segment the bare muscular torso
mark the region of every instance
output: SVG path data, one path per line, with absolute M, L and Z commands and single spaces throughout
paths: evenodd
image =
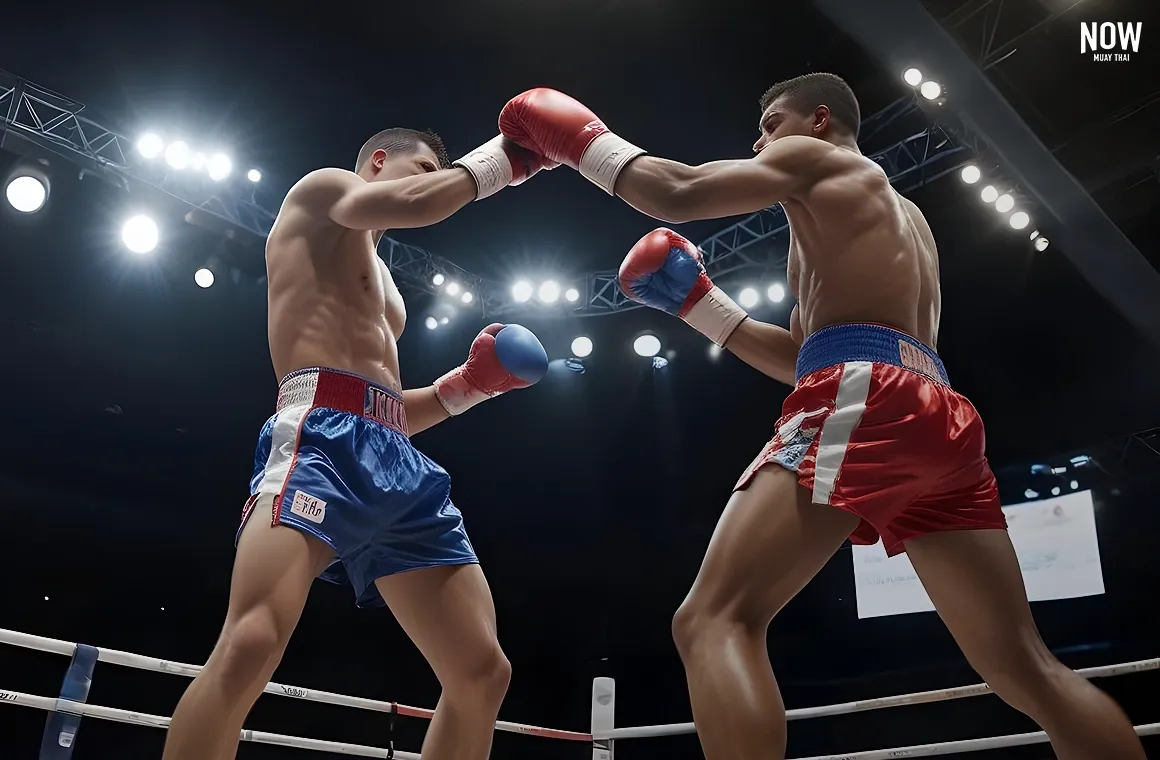
M 825 326 L 849 322 L 879 323 L 905 332 L 931 348 L 936 347 L 941 306 L 938 254 L 929 226 L 917 206 L 894 192 L 884 171 L 874 162 L 854 152 L 838 148 L 826 159 L 835 163 L 818 181 L 794 199 L 783 202 L 791 232 L 787 272 L 788 284 L 798 301 L 791 319 L 791 330 L 798 341 Z
M 394 390 L 401 390 L 396 343 L 404 328 L 406 316 L 403 300 L 385 264 L 377 257 L 374 233 L 344 229 L 327 218 L 320 218 L 298 205 L 291 190 L 279 213 L 266 243 L 269 310 L 268 333 L 272 363 L 278 379 L 301 368 L 321 366 L 355 373 Z

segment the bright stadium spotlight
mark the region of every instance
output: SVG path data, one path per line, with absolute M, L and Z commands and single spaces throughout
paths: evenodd
M 449 322 L 449 317 L 444 316 L 440 319 L 439 323 L 442 325 L 447 325 Z
M 203 289 L 211 287 L 214 283 L 215 279 L 213 272 L 208 268 L 202 267 L 195 272 L 194 279 L 196 284 Z
M 126 247 L 132 252 L 140 254 L 145 254 L 155 250 L 159 237 L 159 233 L 156 223 L 146 215 L 135 215 L 126 221 L 122 228 L 122 240 Z
M 220 181 L 228 177 L 232 170 L 232 163 L 228 157 L 221 153 L 217 153 L 210 158 L 207 165 L 207 172 L 210 178 L 215 181 Z
M 188 166 L 192 171 L 204 171 L 207 160 L 203 153 L 197 152 L 191 156 Z
M 916 87 L 922 83 L 923 77 L 921 71 L 916 68 L 909 68 L 904 72 L 903 77 L 904 80 L 909 86 Z
M 460 291 L 460 287 L 458 283 L 453 281 L 451 281 L 446 284 L 445 289 L 446 293 L 451 296 L 456 296 Z
M 769 300 L 775 303 L 779 303 L 783 301 L 786 294 L 785 287 L 779 283 L 773 283 L 767 290 L 767 296 Z
M 46 203 L 48 192 L 47 178 L 43 178 L 21 171 L 10 179 L 5 190 L 6 199 L 13 209 L 21 213 L 30 214 L 39 211 Z
M 425 325 L 428 330 L 435 330 L 438 326 L 438 321 L 432 316 L 428 316 L 425 321 Z
M 512 288 L 512 297 L 514 301 L 521 303 L 528 301 L 531 297 L 533 293 L 533 286 L 528 281 L 517 281 Z
M 571 353 L 577 358 L 583 358 L 589 356 L 593 350 L 593 342 L 587 337 L 581 336 L 574 339 L 571 344 Z
M 1010 217 L 1009 222 L 1012 228 L 1018 230 L 1025 229 L 1029 224 L 1030 220 L 1029 215 L 1025 212 L 1020 211 L 1015 213 Z
M 171 168 L 178 170 L 185 169 L 188 165 L 191 158 L 191 152 L 188 144 L 181 140 L 171 143 L 165 150 L 165 159 Z
M 1079 484 L 1077 480 L 1071 480 L 1069 484 L 1071 490 L 1078 490 L 1079 486 Z
M 721 356 L 722 350 L 720 346 L 715 343 L 710 342 L 708 351 L 710 359 L 715 360 Z
M 247 173 L 246 178 L 252 183 L 257 183 L 261 181 L 262 176 L 260 171 L 256 169 L 250 169 Z
M 941 95 L 942 91 L 941 87 L 937 82 L 931 81 L 926 81 L 921 85 L 920 92 L 923 97 L 931 101 L 935 100 Z
M 1015 202 L 1013 197 L 1008 194 L 1003 194 L 996 199 L 995 204 L 996 211 L 1000 213 L 1005 213 L 1009 212 L 1013 209 Z
M 580 295 L 578 290 L 575 288 L 570 288 L 566 290 L 565 295 L 566 300 L 573 303 L 579 300 Z
M 441 286 L 445 280 L 444 274 L 437 273 L 433 276 L 432 281 L 435 286 Z
M 1030 233 L 1030 240 L 1034 241 L 1036 239 L 1040 236 L 1040 233 L 1038 229 L 1034 230 Z
M 1027 488 L 1024 493 L 1025 498 L 1030 499 L 1028 500 L 1038 498 L 1039 494 L 1031 488 Z
M 468 304 L 472 302 L 474 298 L 473 294 L 469 291 L 465 291 L 461 297 L 461 301 L 466 304 Z
M 1034 242 L 1034 246 L 1037 251 L 1041 252 L 1046 250 L 1049 246 L 1049 242 L 1047 238 L 1042 236 L 1037 238 Z
M 977 183 L 981 178 L 981 171 L 977 166 L 969 165 L 962 169 L 960 175 L 963 182 L 970 185 Z
M 648 333 L 638 336 L 633 343 L 633 349 L 636 354 L 642 357 L 654 357 L 661 352 L 661 343 L 658 337 L 653 334 Z
M 559 284 L 554 281 L 549 280 L 541 284 L 538 292 L 538 296 L 541 301 L 545 303 L 553 303 L 559 299 L 560 292 Z
M 999 196 L 999 192 L 994 186 L 988 185 L 982 189 L 980 196 L 984 203 L 994 203 Z
M 164 144 L 161 138 L 157 135 L 153 133 L 146 133 L 140 137 L 136 145 L 138 151 L 145 159 L 153 159 L 160 155 L 164 149 Z
M 1058 486 L 1054 486 L 1051 490 L 1051 494 L 1054 496 L 1059 496 L 1061 492 L 1061 488 Z
M 759 296 L 757 290 L 751 287 L 746 287 L 740 291 L 738 298 L 738 303 L 745 308 L 751 308 L 757 305 L 759 301 Z

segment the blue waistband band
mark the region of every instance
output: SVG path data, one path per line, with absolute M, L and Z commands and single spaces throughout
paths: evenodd
M 855 323 L 830 326 L 817 331 L 806 338 L 800 349 L 796 366 L 797 381 L 816 371 L 832 366 L 853 361 L 865 361 L 893 365 L 910 370 L 943 384 L 950 385 L 941 359 L 933 350 L 905 333 L 881 325 Z

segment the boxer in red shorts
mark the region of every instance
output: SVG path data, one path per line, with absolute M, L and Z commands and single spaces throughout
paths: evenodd
M 1110 698 L 1060 663 L 1046 648 L 1034 623 L 985 452 L 983 423 L 970 401 L 953 390 L 935 349 L 941 309 L 937 247 L 920 209 L 893 190 L 883 169 L 860 153 L 857 143 L 859 108 L 854 92 L 837 76 L 818 73 L 775 84 L 761 99 L 760 133 L 752 158 L 690 165 L 653 157 L 613 133 L 587 107 L 554 89 L 532 89 L 509 102 L 500 114 L 500 132 L 517 143 L 564 164 L 649 216 L 674 223 L 747 214 L 781 203 L 790 223 L 788 282 L 797 299 L 788 330 L 754 320 L 708 279 L 698 249 L 682 236 L 663 228 L 646 235 L 631 250 L 620 269 L 620 286 L 632 299 L 673 314 L 769 377 L 793 386 L 771 440 L 744 473 L 718 524 L 698 577 L 674 619 L 674 634 L 687 674 L 695 723 L 708 760 L 784 757 L 786 724 L 783 705 L 766 651 L 766 631 L 773 617 L 821 568 L 848 537 L 858 544 L 883 540 L 889 553 L 906 552 L 938 611 L 970 663 L 1002 698 L 1043 726 L 1060 759 L 1144 758 L 1142 747 L 1126 717 Z

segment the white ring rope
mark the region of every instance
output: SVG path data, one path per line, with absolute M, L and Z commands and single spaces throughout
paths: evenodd
M 171 718 L 58 699 L 43 697 L 0 689 L 0 703 L 20 705 L 52 712 L 59 712 L 130 724 L 162 728 L 168 728 Z M 338 754 L 377 758 L 388 758 L 392 756 L 387 749 L 289 736 L 252 730 L 242 730 L 240 737 L 244 741 L 328 752 Z M 395 750 L 392 757 L 402 760 L 421 760 L 420 754 Z
M 433 715 L 433 710 L 345 695 L 270 682 L 264 689 L 264 693 L 366 710 L 430 719 Z M 141 670 L 193 677 L 200 673 L 202 666 L 163 660 L 111 649 L 98 648 L 98 661 Z M 72 656 L 77 644 L 0 628 L 0 643 L 40 651 Z M 497 720 L 496 730 L 573 741 L 592 741 L 590 734 L 534 726 Z
M 986 684 L 958 687 L 821 706 L 786 710 L 787 721 L 823 717 L 895 707 L 930 703 L 983 695 L 992 693 L 992 689 Z M 618 728 L 595 732 L 592 737 L 598 740 L 660 737 L 696 733 L 695 723 L 686 723 Z M 1137 673 L 1160 669 L 1160 658 L 1082 669 L 1075 672 L 1089 679 Z M 842 754 L 842 758 L 855 757 Z
M 892 760 L 896 758 L 921 757 L 947 755 L 1034 744 L 1048 742 L 1047 734 L 1043 732 L 1030 733 L 997 737 L 901 747 L 890 749 L 865 751 L 835 755 L 814 756 L 797 760 Z M 1135 727 L 1136 735 L 1160 735 L 1160 722 Z
M 1048 740 L 1044 732 L 1023 734 L 812 757 L 800 760 L 892 760 L 896 758 L 936 756 L 1042 743 Z M 915 705 L 982 695 L 993 691 L 985 684 L 967 686 L 791 710 L 786 715 L 789 720 L 823 717 L 908 705 Z M 42 710 L 167 729 L 171 718 L 0 689 L 0 704 L 14 704 Z M 695 733 L 695 725 L 690 723 L 605 729 L 589 734 L 497 721 L 496 730 L 577 741 L 607 740 L 667 736 Z M 239 738 L 245 741 L 364 757 L 421 760 L 420 754 L 360 745 L 318 740 L 243 729 Z M 270 682 L 264 689 L 266 693 L 325 703 L 430 719 L 432 710 L 284 685 Z M 201 666 L 162 660 L 116 650 L 98 649 L 98 661 L 137 669 L 194 677 L 202 670 Z M 76 644 L 0 628 L 0 643 L 69 656 L 76 652 Z M 1087 678 L 1108 677 L 1160 669 L 1160 658 L 1077 670 Z M 1138 735 L 1160 735 L 1160 722 L 1134 727 Z

